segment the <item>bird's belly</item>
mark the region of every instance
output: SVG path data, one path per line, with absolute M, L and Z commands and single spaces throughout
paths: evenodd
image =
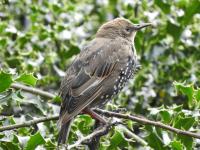
M 110 100 L 115 96 L 124 88 L 126 84 L 133 76 L 137 69 L 137 65 L 135 64 L 134 60 L 131 60 L 128 62 L 121 68 L 117 71 L 117 75 L 112 76 L 106 80 L 108 84 L 107 83 L 105 90 L 102 95 L 101 95 L 92 102 L 89 107 L 102 107 Z

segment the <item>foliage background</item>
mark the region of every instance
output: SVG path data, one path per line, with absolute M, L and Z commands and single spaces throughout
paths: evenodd
M 111 110 L 120 107 L 125 107 L 130 113 L 142 115 L 150 119 L 163 122 L 177 128 L 199 132 L 199 126 L 200 90 L 196 87 L 200 86 L 200 1 L 198 0 L 178 0 L 174 1 L 166 0 L 101 0 L 73 0 L 69 1 L 65 0 L 0 0 L 0 66 L 1 70 L 0 75 L 0 126 L 22 122 L 43 116 L 50 116 L 58 113 L 59 109 L 57 99 L 51 100 L 45 99 L 22 91 L 9 88 L 11 83 L 18 82 L 34 86 L 52 93 L 57 93 L 60 82 L 68 66 L 75 56 L 85 44 L 93 38 L 99 26 L 106 21 L 120 16 L 128 19 L 135 23 L 148 22 L 153 22 L 155 27 L 139 31 L 135 40 L 135 45 L 141 62 L 142 68 L 135 77 L 119 96 L 106 106 Z M 116 127 L 111 130 L 108 135 L 101 137 L 100 149 L 149 149 L 150 147 L 157 150 L 172 149 L 176 150 L 187 149 L 198 149 L 200 146 L 200 141 L 192 138 L 173 134 L 161 129 L 150 126 L 143 126 L 134 122 L 126 121 L 127 126 L 137 135 L 146 141 L 149 145 L 145 146 L 137 142 L 132 138 L 126 136 L 120 129 Z M 55 121 L 50 121 L 30 127 L 0 133 L 0 149 L 55 149 L 57 136 L 58 134 Z M 86 115 L 79 115 L 74 122 L 70 136 L 69 143 L 71 144 L 78 140 L 81 135 L 85 136 L 92 132 L 92 128 L 95 121 Z

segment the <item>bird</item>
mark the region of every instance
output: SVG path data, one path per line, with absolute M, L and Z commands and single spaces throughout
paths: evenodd
M 61 104 L 58 124 L 60 128 L 58 138 L 58 145 L 67 143 L 67 141 L 71 125 L 75 117 L 82 112 L 90 114 L 94 118 L 101 122 L 106 123 L 106 121 L 98 114 L 94 112 L 91 108 L 98 107 L 102 108 L 106 103 L 120 92 L 126 84 L 134 75 L 139 65 L 138 59 L 135 48 L 134 44 L 134 39 L 137 31 L 143 28 L 151 25 L 151 23 L 134 24 L 127 19 L 123 18 L 117 18 L 103 24 L 98 30 L 94 39 L 87 44 L 75 58 L 74 60 L 68 68 L 65 76 L 61 83 L 60 90 L 59 94 L 62 100 Z

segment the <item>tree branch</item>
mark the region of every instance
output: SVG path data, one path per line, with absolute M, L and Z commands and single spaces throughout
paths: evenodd
M 27 86 L 17 83 L 13 83 L 11 86 L 12 88 L 17 89 L 22 89 L 24 91 L 28 92 L 32 94 L 39 95 L 43 97 L 51 99 L 55 97 L 55 95 L 45 91 L 35 88 Z
M 36 124 L 43 122 L 54 120 L 58 120 L 59 116 L 53 116 L 49 117 L 43 117 L 29 121 L 28 121 L 24 123 L 17 124 L 4 126 L 0 127 L 0 132 L 8 130 L 9 130 L 25 127 L 29 127 Z
M 200 134 L 198 134 L 188 131 L 186 131 L 172 127 L 168 125 L 166 125 L 160 122 L 148 120 L 148 119 L 127 114 L 123 114 L 109 111 L 96 108 L 95 111 L 109 117 L 113 117 L 126 119 L 134 121 L 140 123 L 144 125 L 150 125 L 155 126 L 160 128 L 165 129 L 174 133 L 188 136 L 200 139 Z M 21 124 L 11 125 L 3 127 L 0 127 L 0 131 L 10 130 L 12 129 L 29 126 L 33 124 L 37 124 L 37 123 L 51 120 L 55 120 L 58 119 L 58 116 L 54 116 L 54 117 L 51 118 L 51 117 L 44 119 L 46 118 L 41 118 Z M 26 86 L 17 84 L 19 86 L 15 86 L 17 85 L 15 84 L 11 86 L 14 88 L 21 89 L 31 93 L 43 96 L 43 97 L 52 98 L 54 97 L 54 95 L 35 88 L 31 88 Z
M 152 125 L 160 128 L 165 129 L 169 131 L 174 132 L 174 133 L 188 136 L 200 139 L 200 134 L 198 134 L 188 131 L 186 131 L 172 127 L 168 125 L 164 124 L 160 122 L 154 121 L 149 120 L 143 117 L 140 117 L 127 114 L 123 114 L 109 111 L 96 108 L 93 110 L 96 111 L 98 113 L 100 113 L 106 116 L 111 117 L 121 118 L 130 120 L 140 123 L 144 125 Z
M 95 111 L 109 117 L 114 117 L 118 118 L 131 120 L 142 124 L 145 125 L 152 125 L 160 128 L 165 129 L 169 131 L 174 132 L 174 133 L 188 136 L 200 139 L 200 134 L 198 134 L 188 131 L 186 131 L 172 127 L 168 125 L 162 124 L 164 123 L 148 120 L 148 119 L 135 116 L 127 114 L 123 114 L 109 111 L 96 108 L 93 110 Z M 18 128 L 32 126 L 30 125 L 36 124 L 42 122 L 53 120 L 57 120 L 58 118 L 58 116 L 54 116 L 50 117 L 44 117 L 40 118 L 30 121 L 28 121 L 25 123 L 11 125 L 0 127 L 0 132 L 7 130 L 17 129 Z

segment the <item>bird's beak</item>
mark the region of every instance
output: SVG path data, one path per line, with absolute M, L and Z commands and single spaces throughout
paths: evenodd
M 136 31 L 148 26 L 152 26 L 152 23 L 143 23 L 141 24 L 134 24 L 133 26 L 133 30 L 137 30 Z

